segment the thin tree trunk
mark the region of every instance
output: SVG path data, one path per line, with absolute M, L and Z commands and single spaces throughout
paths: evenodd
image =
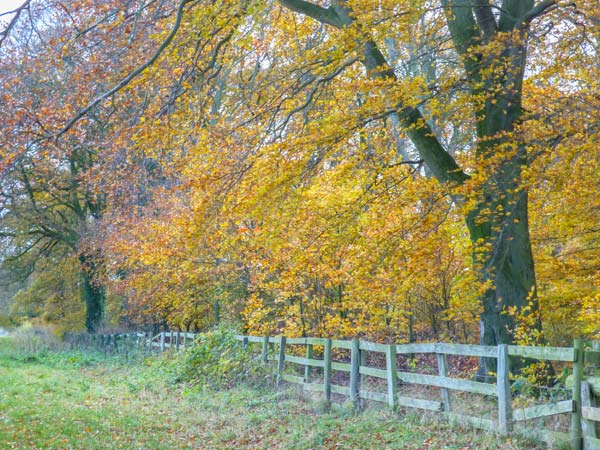
M 215 294 L 214 303 L 213 301 L 214 319 L 214 326 L 217 327 L 220 323 L 220 306 L 219 299 Z

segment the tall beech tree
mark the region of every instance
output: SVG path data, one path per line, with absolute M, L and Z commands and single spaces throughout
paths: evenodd
M 344 181 L 336 185 L 353 196 L 362 179 L 366 159 L 377 157 L 389 159 L 373 172 L 375 184 L 386 177 L 384 172 L 395 165 L 426 166 L 415 178 L 431 173 L 439 184 L 436 188 L 423 179 L 423 186 L 447 196 L 447 202 L 432 202 L 441 212 L 448 208 L 461 213 L 473 247 L 473 266 L 479 277 L 481 344 L 512 343 L 519 320 L 518 310 L 527 315 L 533 334 L 539 336 L 540 320 L 529 224 L 528 189 L 535 181 L 531 173 L 537 156 L 549 154 L 573 142 L 573 137 L 586 131 L 584 125 L 555 120 L 555 112 L 539 109 L 540 92 L 549 85 L 563 83 L 571 101 L 584 111 L 594 89 L 570 77 L 552 58 L 574 63 L 566 44 L 555 45 L 564 38 L 583 61 L 594 61 L 598 48 L 587 41 L 587 24 L 593 24 L 593 4 L 585 2 L 525 1 L 386 2 L 382 4 L 334 1 L 325 6 L 300 0 L 281 0 L 278 7 L 266 1 L 241 8 L 224 1 L 218 5 L 224 27 L 215 35 L 207 21 L 215 10 L 205 13 L 196 2 L 182 2 L 182 19 L 171 47 L 163 56 L 161 69 L 180 74 L 186 60 L 184 54 L 197 40 L 189 30 L 202 23 L 216 50 L 198 57 L 228 68 L 229 78 L 219 92 L 219 107 L 207 109 L 201 98 L 215 94 L 215 89 L 188 89 L 171 116 L 154 119 L 155 131 L 136 130 L 137 146 L 152 147 L 169 135 L 171 144 L 186 150 L 180 159 L 171 151 L 161 151 L 161 166 L 185 167 L 189 182 L 203 187 L 193 195 L 215 200 L 213 214 L 194 219 L 201 222 L 208 217 L 231 224 L 219 229 L 226 241 L 241 242 L 236 230 L 265 229 L 264 222 L 272 218 L 280 226 L 291 226 L 273 204 L 297 206 L 296 200 L 311 184 L 312 175 L 325 176 L 334 169 L 356 165 L 346 176 L 356 176 L 356 186 Z M 425 76 L 414 70 L 421 55 L 405 50 L 413 41 L 417 32 L 421 41 L 428 41 L 427 58 L 436 50 L 438 67 Z M 374 136 L 392 127 L 395 136 L 406 136 L 411 143 L 391 157 L 383 146 L 394 143 Z M 253 250 L 278 250 L 271 240 Z M 189 120 L 193 114 L 206 114 L 207 120 Z M 423 211 L 424 191 L 420 201 L 411 207 Z M 537 165 L 538 177 L 543 178 L 543 165 Z M 239 16 L 245 14 L 244 26 L 239 28 Z M 205 128 L 202 132 L 192 129 L 200 123 Z M 325 228 L 320 236 L 334 236 Z M 264 261 L 253 266 L 265 268 Z M 353 242 L 352 233 L 344 237 Z
M 102 198 L 83 188 L 80 183 L 80 174 L 87 170 L 92 159 L 88 151 L 72 151 L 65 160 L 47 162 L 44 156 L 34 154 L 24 157 L 5 175 L 0 190 L 0 237 L 3 241 L 2 262 L 5 269 L 5 282 L 22 280 L 28 277 L 41 266 L 37 263 L 45 258 L 61 260 L 78 254 L 82 284 L 82 295 L 86 308 L 86 326 L 89 331 L 96 331 L 102 323 L 105 295 L 105 290 L 98 276 L 102 269 L 102 258 L 94 251 L 81 246 L 82 240 L 100 217 L 103 206 Z
M 0 237 L 2 241 L 1 261 L 8 269 L 6 278 L 21 279 L 28 276 L 39 267 L 38 262 L 42 258 L 78 260 L 81 279 L 81 296 L 86 308 L 86 328 L 92 333 L 102 327 L 106 291 L 103 283 L 104 263 L 101 249 L 91 239 L 105 207 L 105 196 L 101 186 L 91 183 L 99 174 L 97 170 L 101 152 L 106 145 L 107 133 L 115 122 L 126 123 L 118 116 L 116 99 L 109 107 L 89 109 L 85 118 L 75 126 L 67 124 L 77 114 L 80 98 L 103 93 L 113 77 L 118 81 L 130 67 L 122 60 L 130 50 L 123 43 L 161 27 L 154 22 L 161 11 L 150 11 L 151 19 L 144 17 L 144 5 L 124 5 L 139 22 L 136 30 L 128 29 L 111 5 L 92 2 L 46 2 L 24 1 L 0 34 L 0 74 L 2 85 L 1 100 L 6 113 L 1 119 L 0 148 Z M 139 45 L 137 55 L 144 55 L 143 45 Z M 110 45 L 109 36 L 114 39 L 115 46 Z
M 514 318 L 504 312 L 511 307 L 523 308 L 533 303 L 533 312 L 537 311 L 535 276 L 528 217 L 528 192 L 521 185 L 522 170 L 528 166 L 527 142 L 519 130 L 520 124 L 527 119 L 522 100 L 531 22 L 560 5 L 557 1 L 520 1 L 506 0 L 498 4 L 489 1 L 445 0 L 441 2 L 455 50 L 459 55 L 470 91 L 470 112 L 476 120 L 475 152 L 478 158 L 493 160 L 482 172 L 474 175 L 481 180 L 481 195 L 467 211 L 466 220 L 475 254 L 475 267 L 487 287 L 481 299 L 483 307 L 480 324 L 482 345 L 493 345 L 512 342 L 511 332 L 515 327 Z M 327 7 L 300 0 L 278 0 L 283 6 L 337 29 L 356 28 L 355 40 L 362 53 L 362 62 L 369 76 L 387 83 L 397 81 L 399 77 L 380 49 L 379 44 L 367 25 L 360 20 L 366 12 L 353 2 L 334 1 Z M 467 185 L 471 177 L 444 147 L 417 106 L 402 102 L 390 105 L 417 151 L 440 183 L 454 185 Z M 456 196 L 456 202 L 465 202 L 464 198 Z

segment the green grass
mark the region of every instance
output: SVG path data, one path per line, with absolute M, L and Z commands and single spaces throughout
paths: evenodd
M 116 358 L 105 358 L 101 353 L 65 352 L 48 352 L 35 355 L 18 353 L 8 339 L 0 339 L 0 448 L 9 449 L 291 449 L 533 449 L 534 445 L 477 431 L 458 428 L 428 420 L 414 414 L 403 416 L 380 409 L 371 409 L 354 416 L 351 404 L 335 405 L 328 411 L 321 402 L 307 400 L 291 391 L 256 389 L 241 386 L 225 391 L 200 391 L 188 386 L 171 382 L 172 372 L 159 357 L 127 363 Z

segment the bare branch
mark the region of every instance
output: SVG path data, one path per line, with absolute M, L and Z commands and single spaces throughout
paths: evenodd
M 529 25 L 531 21 L 553 9 L 559 2 L 559 0 L 543 0 L 536 4 L 533 0 L 504 0 L 501 8 L 498 8 L 501 13 L 498 28 L 502 31 L 510 31 L 516 28 L 524 29 Z
M 554 6 L 559 2 L 556 0 L 544 0 L 535 6 L 524 15 L 521 19 L 521 24 L 529 24 L 533 20 L 538 17 L 546 13 Z
M 99 104 L 119 91 L 126 86 L 135 78 L 155 63 L 162 53 L 170 44 L 176 35 L 180 27 L 183 15 L 183 11 L 186 4 L 193 0 L 181 0 L 177 8 L 175 21 L 169 34 L 154 53 L 147 61 L 132 72 L 118 83 L 112 88 L 94 99 L 86 106 L 82 109 L 78 111 L 76 115 L 54 136 L 57 139 L 68 131 L 80 120 Z
M 29 10 L 31 0 L 25 0 L 25 2 L 19 7 L 14 10 L 10 11 L 0 14 L 0 17 L 11 14 L 15 14 L 14 15 L 4 30 L 0 34 L 0 48 L 4 42 L 8 37 L 11 31 L 17 23 L 21 15 L 25 10 Z

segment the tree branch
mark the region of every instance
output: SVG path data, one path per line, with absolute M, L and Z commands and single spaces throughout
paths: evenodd
M 469 0 L 442 0 L 442 6 L 447 9 L 447 21 L 452 37 L 456 51 L 462 56 L 467 55 L 469 49 L 480 42 L 480 31 L 473 15 L 473 8 Z M 467 58 L 473 58 L 469 54 Z M 465 60 L 465 65 L 468 63 Z
M 389 105 L 397 112 L 399 119 L 406 131 L 407 135 L 440 183 L 452 182 L 458 184 L 462 183 L 469 177 L 461 169 L 451 155 L 445 150 L 428 123 L 421 113 L 418 108 L 400 104 L 401 105 Z M 397 76 L 371 36 L 367 34 L 361 39 L 357 37 L 357 45 L 362 46 L 363 64 L 371 78 L 386 80 L 398 80 Z M 308 15 L 306 11 L 311 13 L 310 17 L 323 22 L 323 15 L 327 15 L 327 20 L 332 21 L 331 25 L 340 27 L 351 25 L 354 21 L 346 7 L 338 4 L 326 9 L 301 0 L 278 0 L 280 4 L 302 14 Z M 335 21 L 332 14 L 337 18 Z
M 68 131 L 80 120 L 94 108 L 103 101 L 111 96 L 129 84 L 135 78 L 155 63 L 162 53 L 169 45 L 177 33 L 180 27 L 183 15 L 183 10 L 186 4 L 193 0 L 181 0 L 177 8 L 175 21 L 169 34 L 154 53 L 147 61 L 132 72 L 112 88 L 94 99 L 85 107 L 77 112 L 77 114 L 53 137 L 57 139 Z
M 526 13 L 522 16 L 520 22 L 523 24 L 529 24 L 533 20 L 549 11 L 549 9 L 557 4 L 557 0 L 545 0 L 536 5 L 532 8 Z
M 504 0 L 502 4 L 500 17 L 498 27 L 500 31 L 511 31 L 522 22 L 524 17 L 530 10 L 534 9 L 534 0 Z
M 495 34 L 497 30 L 497 25 L 496 20 L 493 14 L 491 6 L 488 0 L 470 0 L 476 17 L 478 25 L 482 32 L 484 42 L 488 42 Z
M 277 0 L 281 5 L 290 10 L 312 18 L 322 23 L 330 25 L 340 29 L 344 24 L 336 12 L 331 8 L 325 8 L 303 0 Z
M 31 0 L 26 0 L 22 5 L 14 10 L 10 11 L 0 14 L 0 17 L 11 14 L 15 14 L 14 15 L 4 30 L 0 34 L 0 48 L 3 43 L 8 37 L 11 31 L 17 23 L 20 17 L 24 10 L 29 10 Z

